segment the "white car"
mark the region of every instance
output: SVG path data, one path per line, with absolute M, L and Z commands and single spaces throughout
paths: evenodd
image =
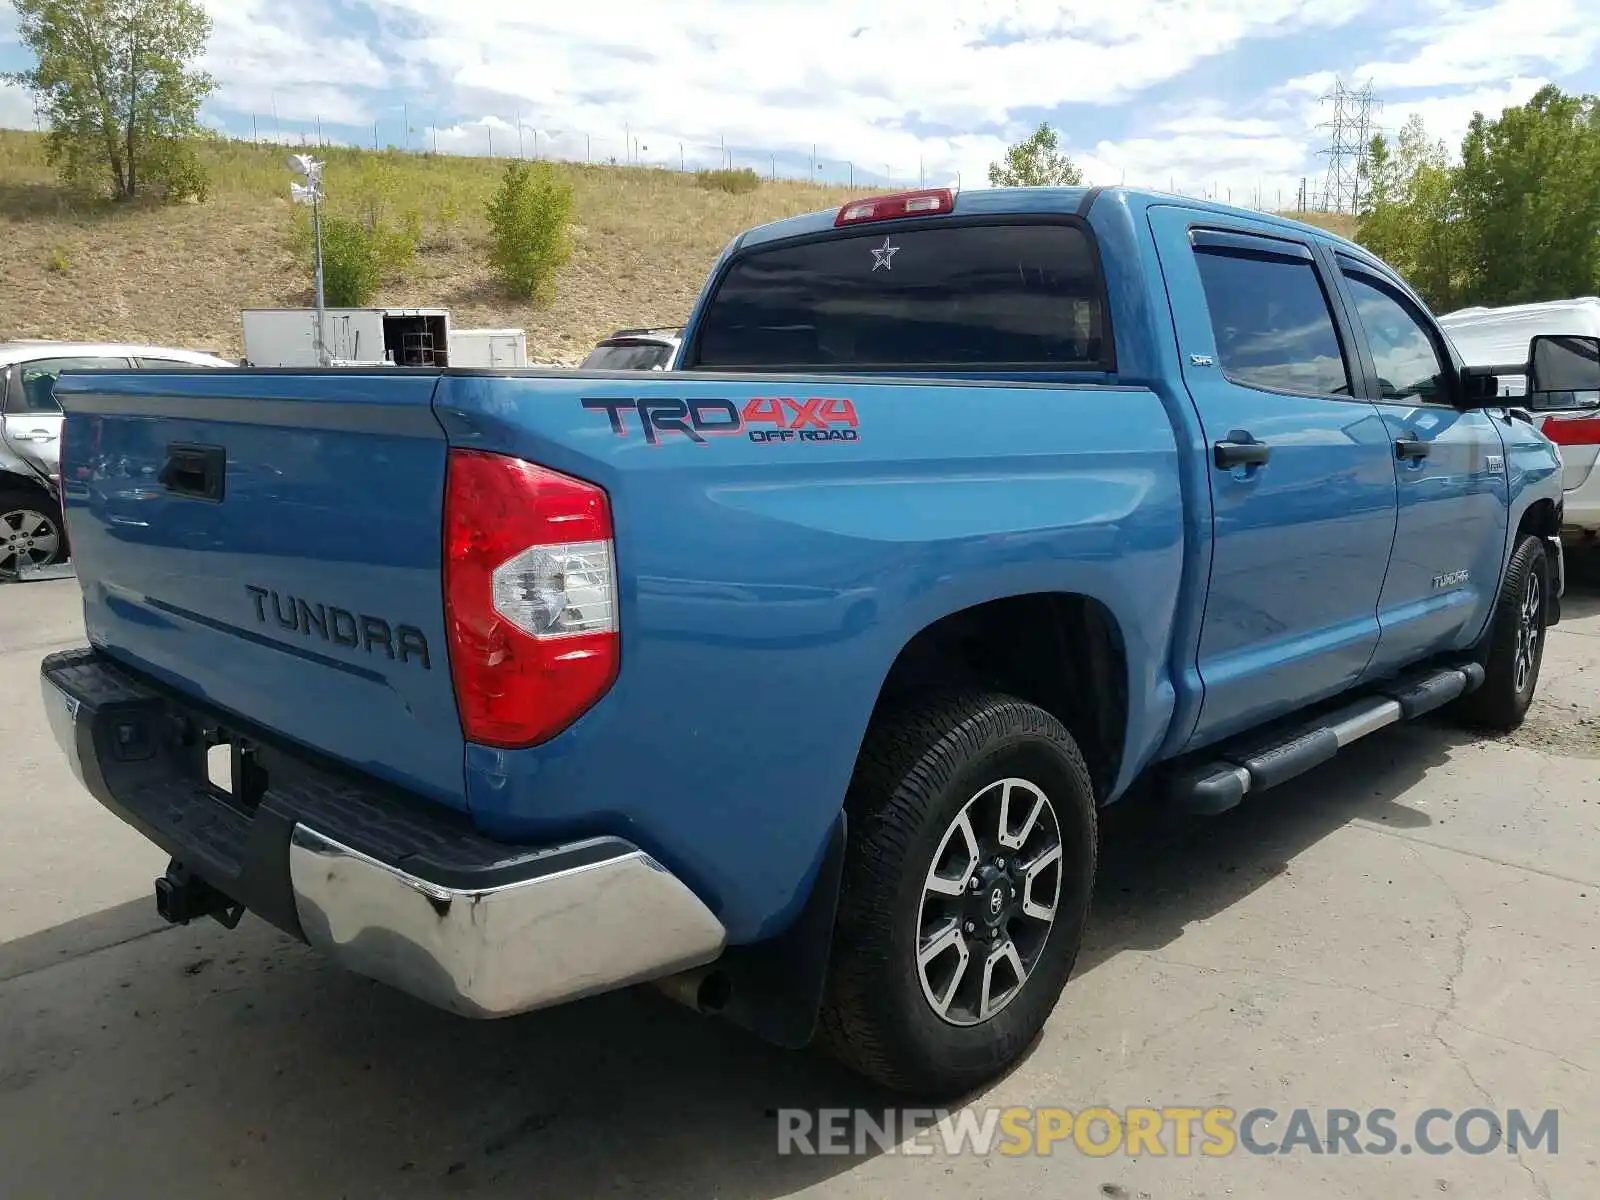
M 210 353 L 142 344 L 23 341 L 0 344 L 0 579 L 15 579 L 31 568 L 47 567 L 65 558 L 67 549 L 57 491 L 62 411 L 53 394 L 55 381 L 63 370 L 106 369 L 222 368 L 236 365 Z
M 1600 336 L 1600 297 L 1581 298 L 1494 308 L 1468 308 L 1439 317 L 1440 323 L 1469 366 L 1507 366 L 1526 361 L 1531 338 L 1540 334 Z M 1564 531 L 1590 540 L 1600 533 L 1600 404 L 1600 393 L 1573 393 L 1559 399 L 1543 397 L 1532 411 L 1544 434 L 1559 446 L 1563 465 Z M 1514 373 L 1500 376 L 1501 395 L 1511 398 L 1526 396 L 1526 379 Z
M 581 368 L 601 370 L 672 370 L 681 344 L 681 328 L 664 328 L 634 329 L 619 330 L 600 342 L 582 362 Z

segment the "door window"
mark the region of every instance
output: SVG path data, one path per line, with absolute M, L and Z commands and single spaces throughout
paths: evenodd
M 1443 401 L 1448 398 L 1444 388 L 1444 370 L 1438 350 L 1423 321 L 1409 301 L 1363 275 L 1346 272 L 1345 278 L 1356 308 L 1359 322 L 1369 344 L 1383 400 Z
M 78 357 L 35 360 L 18 364 L 13 369 L 13 381 L 7 395 L 6 410 L 9 414 L 56 415 L 62 410 L 53 393 L 55 383 L 61 372 L 66 370 L 126 368 L 129 364 L 125 358 L 91 357 Z
M 1242 385 L 1300 395 L 1350 395 L 1349 373 L 1329 304 L 1311 260 L 1198 248 L 1196 254 L 1212 325 L 1220 367 L 1229 380 Z

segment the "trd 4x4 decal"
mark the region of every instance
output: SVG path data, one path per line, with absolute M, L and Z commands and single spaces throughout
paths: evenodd
M 709 445 L 709 437 L 742 435 L 754 442 L 854 442 L 859 440 L 858 417 L 852 400 L 840 397 L 758 397 L 747 400 L 742 407 L 729 399 L 623 398 L 582 398 L 583 408 L 607 413 L 613 432 L 622 437 L 631 436 L 629 413 L 634 414 L 648 444 L 661 445 L 664 434 L 679 434 L 698 444 Z

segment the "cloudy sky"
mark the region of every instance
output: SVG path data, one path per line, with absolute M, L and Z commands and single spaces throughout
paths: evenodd
M 321 132 L 326 139 L 509 154 L 520 153 L 705 165 L 728 153 L 735 164 L 801 177 L 813 169 L 830 180 L 980 182 L 991 159 L 1040 120 L 1049 120 L 1092 182 L 1141 184 L 1291 203 L 1302 175 L 1321 187 L 1332 82 L 1371 83 L 1382 104 L 1374 119 L 1395 130 L 1414 112 L 1454 147 L 1475 109 L 1495 113 L 1552 80 L 1569 91 L 1600 91 L 1600 28 L 1596 0 L 823 0 L 453 0 L 203 0 L 216 22 L 206 65 L 220 82 L 205 119 L 231 133 L 292 141 Z M 0 70 L 26 64 L 11 8 L 0 0 Z M 31 126 L 31 104 L 17 89 L 0 89 L 0 125 Z

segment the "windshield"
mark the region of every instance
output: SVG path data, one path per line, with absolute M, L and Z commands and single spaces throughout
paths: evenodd
M 644 342 L 621 342 L 604 344 L 595 348 L 582 363 L 583 368 L 606 370 L 649 370 L 667 366 L 673 352 L 672 347 L 658 343 Z
M 694 365 L 707 368 L 766 368 L 1007 367 L 1051 370 L 1100 368 L 1109 357 L 1101 276 L 1090 236 L 1077 225 L 1051 221 L 856 232 L 754 250 L 733 262 L 702 318 Z

